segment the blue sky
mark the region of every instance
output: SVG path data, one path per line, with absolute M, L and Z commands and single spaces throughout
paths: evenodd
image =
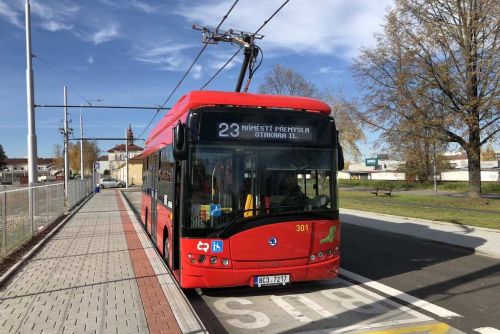
M 87 100 L 96 104 L 152 106 L 161 104 L 169 94 L 202 46 L 200 32 L 190 28 L 194 24 L 215 27 L 232 4 L 234 0 L 170 0 L 166 1 L 152 0 L 31 0 L 32 17 L 33 64 L 35 75 L 35 104 L 63 104 L 63 86 L 68 85 L 68 104 L 79 105 Z M 359 97 L 361 93 L 352 77 L 349 65 L 361 46 L 372 46 L 374 42 L 373 33 L 380 32 L 386 10 L 392 0 L 293 0 L 260 32 L 266 36 L 259 43 L 264 52 L 264 63 L 254 77 L 250 90 L 255 92 L 267 71 L 278 63 L 297 71 L 321 88 L 330 88 L 348 97 Z M 0 142 L 9 157 L 26 157 L 26 124 L 24 10 L 24 0 L 0 0 Z M 137 136 L 154 115 L 154 111 L 139 111 L 88 109 L 83 111 L 85 136 L 94 137 L 122 137 L 129 122 Z M 237 46 L 220 44 L 209 46 L 182 85 L 166 106 L 172 105 L 182 95 L 191 90 L 199 89 L 236 50 Z M 281 5 L 282 0 L 240 0 L 221 28 L 254 31 Z M 36 110 L 36 128 L 38 140 L 38 156 L 44 157 L 52 156 L 54 144 L 63 142 L 59 130 L 63 116 L 62 109 L 40 109 Z M 212 90 L 233 90 L 242 60 L 240 56 L 206 88 Z M 70 109 L 74 137 L 78 137 L 79 109 Z M 361 145 L 364 155 L 371 155 L 373 135 L 367 133 L 368 141 Z M 116 143 L 102 141 L 98 143 L 101 150 L 106 150 Z

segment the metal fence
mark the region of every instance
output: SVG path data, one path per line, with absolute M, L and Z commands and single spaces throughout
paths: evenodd
M 65 209 L 70 210 L 90 194 L 92 193 L 92 179 L 86 179 L 84 180 L 73 180 L 68 183 L 68 195 L 67 208 L 65 208 L 64 197 L 64 183 L 60 183 L 5 191 L 0 191 L 0 259 L 4 258 L 17 248 L 22 244 L 47 227 L 64 214 Z M 29 199 L 31 195 L 33 200 L 31 207 Z

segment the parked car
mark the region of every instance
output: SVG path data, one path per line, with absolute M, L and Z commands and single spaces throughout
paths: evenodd
M 106 188 L 111 188 L 115 187 L 122 188 L 125 186 L 124 182 L 111 178 L 102 178 L 100 181 L 100 187 L 101 189 Z

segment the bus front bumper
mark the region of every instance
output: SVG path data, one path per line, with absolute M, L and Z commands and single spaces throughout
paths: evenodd
M 290 274 L 290 283 L 306 281 L 329 279 L 335 278 L 338 273 L 340 260 L 340 256 L 335 256 L 330 259 L 315 263 L 305 265 L 269 268 L 239 269 L 229 268 L 215 268 L 186 265 L 182 268 L 181 288 L 214 288 L 236 286 L 254 286 L 253 279 L 256 276 L 279 275 L 286 274 Z

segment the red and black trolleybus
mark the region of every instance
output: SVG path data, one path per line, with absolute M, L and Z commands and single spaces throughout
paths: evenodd
M 309 98 L 224 92 L 194 91 L 182 97 L 152 131 L 146 142 L 144 155 L 141 218 L 147 232 L 183 288 L 204 288 L 248 285 L 256 287 L 330 278 L 337 276 L 339 265 L 340 228 L 336 179 L 337 169 L 342 169 L 343 159 L 334 120 L 330 116 L 330 108 L 323 102 Z

